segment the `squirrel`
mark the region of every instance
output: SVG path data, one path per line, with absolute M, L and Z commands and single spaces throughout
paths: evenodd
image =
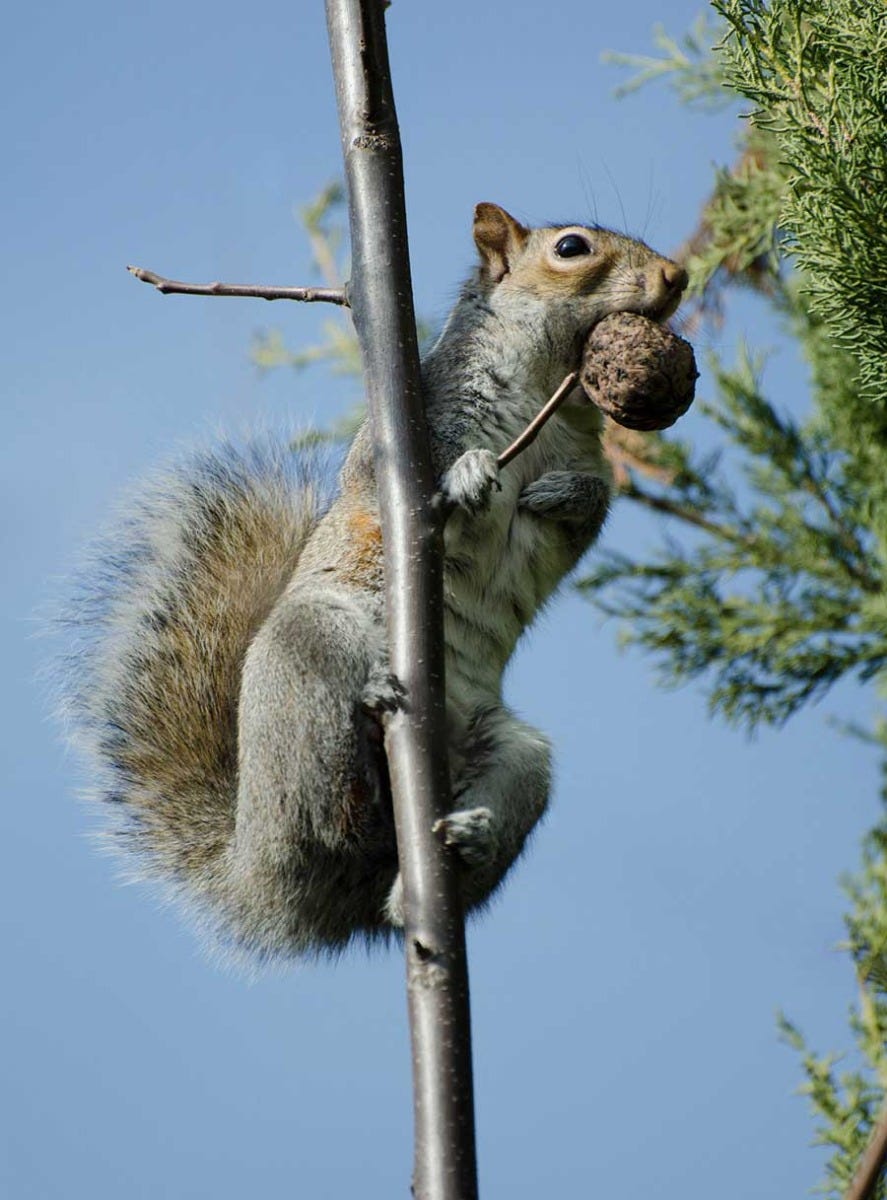
M 118 814 L 114 839 L 134 856 L 138 874 L 164 879 L 222 944 L 261 959 L 335 953 L 355 939 L 382 940 L 403 924 L 402 895 L 380 716 L 403 700 L 387 664 L 383 590 L 383 558 L 371 441 L 365 424 L 355 436 L 341 470 L 337 497 L 328 505 L 316 467 L 282 447 L 218 448 L 162 475 L 132 502 L 122 524 L 100 547 L 69 616 L 82 635 L 73 654 L 68 708 L 75 734 L 98 766 L 97 794 Z M 459 859 L 465 910 L 481 906 L 499 885 L 547 807 L 551 777 L 549 740 L 502 703 L 502 674 L 523 631 L 599 534 L 608 510 L 612 482 L 601 446 L 602 416 L 577 388 L 521 455 L 499 472 L 496 456 L 521 432 L 569 371 L 577 367 L 588 331 L 607 314 L 630 311 L 663 321 L 675 311 L 687 282 L 686 271 L 639 240 L 593 225 L 526 227 L 496 204 L 478 204 L 472 230 L 479 258 L 436 342 L 422 361 L 422 380 L 433 465 L 451 514 L 443 532 L 447 732 L 454 806 L 436 830 Z

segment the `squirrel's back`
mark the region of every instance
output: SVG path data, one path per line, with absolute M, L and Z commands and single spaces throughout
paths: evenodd
M 268 443 L 240 450 L 229 444 L 192 457 L 161 474 L 131 498 L 119 522 L 94 547 L 62 620 L 74 630 L 74 648 L 66 663 L 63 707 L 75 741 L 85 748 L 99 774 L 91 794 L 117 808 L 110 836 L 135 857 L 139 876 L 158 877 L 211 907 L 234 826 L 237 792 L 237 706 L 243 662 L 251 640 L 292 577 L 305 542 L 316 525 L 326 498 L 318 495 L 318 473 L 285 448 Z

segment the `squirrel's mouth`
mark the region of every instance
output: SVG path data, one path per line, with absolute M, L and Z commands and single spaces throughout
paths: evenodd
M 659 324 L 663 324 L 675 313 L 681 302 L 683 295 L 683 289 L 678 294 L 670 297 L 656 308 L 640 313 Z
M 635 305 L 628 305 L 621 311 L 634 313 L 645 317 L 658 324 L 664 324 L 677 310 L 683 297 L 684 288 L 682 287 L 657 302 L 641 301 Z

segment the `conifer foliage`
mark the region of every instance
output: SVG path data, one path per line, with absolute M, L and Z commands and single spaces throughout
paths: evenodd
M 668 517 L 668 539 L 652 554 L 633 558 L 611 551 L 580 585 L 597 607 L 622 619 L 628 639 L 652 653 L 669 683 L 697 677 L 707 689 L 712 710 L 748 728 L 782 722 L 846 676 L 884 688 L 887 674 L 887 10 L 869 0 L 715 0 L 720 42 L 708 53 L 704 25 L 679 42 L 658 32 L 658 57 L 609 56 L 639 72 L 623 91 L 652 78 L 668 76 L 686 102 L 715 104 L 732 95 L 753 103 L 734 168 L 720 171 L 698 227 L 683 248 L 696 301 L 695 320 L 717 318 L 732 288 L 752 287 L 800 348 L 809 364 L 810 402 L 803 419 L 788 415 L 767 395 L 761 357 L 742 349 L 734 365 L 711 361 L 717 396 L 705 406 L 721 452 L 703 461 L 682 441 L 649 435 L 627 447 L 615 434 L 626 496 Z M 787 1019 L 781 1023 L 784 1036 L 803 1056 L 805 1084 L 817 1121 L 816 1140 L 832 1150 L 820 1190 L 830 1197 L 844 1197 L 883 1109 L 887 1074 L 887 817 L 866 838 L 861 869 L 848 884 L 847 947 L 858 985 L 858 1003 L 849 1019 L 859 1068 L 840 1072 L 837 1057 L 815 1055 Z M 865 738 L 879 747 L 887 763 L 887 723 L 878 720 Z M 883 1179 L 869 1195 L 887 1198 Z

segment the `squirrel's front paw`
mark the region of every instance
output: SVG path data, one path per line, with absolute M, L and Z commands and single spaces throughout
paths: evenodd
M 501 490 L 497 457 L 490 449 L 472 449 L 463 453 L 444 474 L 441 483 L 441 491 L 448 501 L 473 513 L 481 511 L 489 506 L 492 490 Z
M 492 861 L 496 852 L 496 839 L 493 812 L 488 807 L 477 807 L 471 809 L 455 811 L 435 822 L 433 831 L 445 845 L 455 850 L 467 866 L 480 866 Z

